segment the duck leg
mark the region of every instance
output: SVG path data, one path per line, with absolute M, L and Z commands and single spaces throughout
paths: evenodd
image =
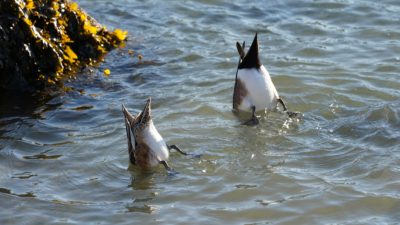
M 256 110 L 256 107 L 254 106 L 251 107 L 252 111 L 252 117 L 247 121 L 243 123 L 244 125 L 253 126 L 259 124 L 259 121 L 255 114 Z
M 163 165 L 167 171 L 168 175 L 173 176 L 179 174 L 179 173 L 175 171 L 175 170 L 170 167 L 169 166 L 167 162 L 163 160 L 159 162 L 159 163 Z
M 166 161 L 162 160 L 161 162 L 160 160 L 160 164 L 162 164 L 165 168 L 167 171 L 173 171 L 173 170 L 168 164 Z
M 276 100 L 282 105 L 283 109 L 283 111 L 287 113 L 287 115 L 291 118 L 297 117 L 299 114 L 298 112 L 294 112 L 288 111 L 286 106 L 282 99 L 280 98 Z
M 186 156 L 187 155 L 189 154 L 183 151 L 178 147 L 175 145 L 169 145 L 168 148 L 169 150 L 174 149 L 175 150 L 181 154 Z
M 194 158 L 200 158 L 201 156 L 201 154 L 198 154 L 188 153 L 180 149 L 178 146 L 174 145 L 167 145 L 167 146 L 169 150 L 173 149 L 180 153 L 181 154 L 186 156 L 190 156 Z
M 277 102 L 281 104 L 283 108 L 283 111 L 286 112 L 287 110 L 287 108 L 285 104 L 281 98 L 279 98 L 278 97 Z

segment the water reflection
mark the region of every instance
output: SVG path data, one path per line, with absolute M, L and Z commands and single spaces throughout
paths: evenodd
M 128 186 L 130 187 L 134 190 L 144 190 L 153 189 L 155 186 L 155 180 L 154 175 L 158 174 L 156 173 L 158 172 L 150 170 L 146 171 L 142 171 L 137 168 L 133 168 L 135 167 L 131 165 L 129 166 L 129 170 L 131 173 L 131 184 Z
M 127 212 L 136 212 L 147 213 L 149 214 L 154 212 L 158 208 L 151 204 L 159 193 L 156 191 L 157 187 L 157 181 L 160 182 L 159 179 L 165 176 L 165 171 L 161 172 L 155 169 L 144 171 L 139 169 L 134 166 L 130 165 L 128 169 L 131 174 L 131 182 L 129 186 L 132 190 L 132 202 L 126 205 Z

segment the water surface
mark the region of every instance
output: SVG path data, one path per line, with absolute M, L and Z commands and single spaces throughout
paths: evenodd
M 325 1 L 261 1 L 257 2 L 212 0 L 192 1 L 78 0 L 79 5 L 106 27 L 127 29 L 130 34 L 126 47 L 111 52 L 99 68 L 85 69 L 68 85 L 74 89 L 65 94 L 35 101 L 25 96 L 2 96 L 0 116 L 0 224 L 262 224 L 397 224 L 400 219 L 400 83 L 400 3 L 396 1 L 353 1 L 349 0 Z M 246 41 L 249 45 L 256 30 L 259 34 L 261 60 L 269 71 L 280 94 L 292 110 L 304 112 L 303 120 L 291 120 L 281 113 L 262 115 L 260 125 L 255 127 L 242 126 L 231 110 L 232 91 L 238 58 L 235 41 Z M 162 166 L 147 174 L 128 167 L 127 144 L 121 110 L 122 102 L 135 113 L 140 110 L 149 96 L 153 97 L 153 116 L 155 124 L 168 143 L 178 145 L 185 151 L 202 154 L 201 158 L 187 158 L 173 152 L 169 164 L 180 173 L 175 176 L 168 176 Z M 102 71 L 107 68 L 111 70 L 110 77 L 104 77 Z M 137 59 L 137 54 L 143 55 L 142 62 Z

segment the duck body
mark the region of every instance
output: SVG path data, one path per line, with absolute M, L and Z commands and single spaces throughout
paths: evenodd
M 287 113 L 289 117 L 293 118 L 299 116 L 301 113 L 288 111 L 286 106 L 282 99 L 280 98 L 278 93 L 266 68 L 261 63 L 259 57 L 259 51 L 257 33 L 256 33 L 252 43 L 247 53 L 245 51 L 245 42 L 241 46 L 237 41 L 236 46 L 240 57 L 237 70 L 233 96 L 233 111 L 251 111 L 252 113 L 251 119 L 244 123 L 246 125 L 257 125 L 259 122 L 255 114 L 258 111 L 272 111 L 277 109 L 278 103 L 282 104 L 283 111 Z
M 167 167 L 166 161 L 168 160 L 169 156 L 169 148 L 168 146 L 154 125 L 153 121 L 151 117 L 151 98 L 149 98 L 142 112 L 135 116 L 134 116 L 126 109 L 123 104 L 122 109 L 125 118 L 125 122 L 126 130 L 128 141 L 128 150 L 130 162 L 132 164 L 142 168 L 148 169 L 157 165 L 162 164 Z
M 138 134 L 138 148 L 134 151 L 135 158 L 135 162 L 138 166 L 143 167 L 153 167 L 157 165 L 162 161 L 167 161 L 169 158 L 169 150 L 166 143 L 155 127 L 153 121 L 150 121 L 149 125 L 145 128 L 143 130 L 139 136 Z
M 237 75 L 235 89 L 234 91 L 239 98 L 235 99 L 236 96 L 234 96 L 234 109 L 242 111 L 251 111 L 254 106 L 256 111 L 268 110 L 268 111 L 276 109 L 279 96 L 277 91 L 268 72 L 262 64 L 259 68 L 247 68 L 239 69 Z
M 122 105 L 122 109 L 124 116 L 128 145 L 129 159 L 130 163 L 142 169 L 149 169 L 160 164 L 162 164 L 169 173 L 174 173 L 173 169 L 169 167 L 167 161 L 169 158 L 170 150 L 173 149 L 185 156 L 188 154 L 175 145 L 168 145 L 157 130 L 153 122 L 151 115 L 151 98 L 149 98 L 142 112 L 141 112 L 135 116 L 128 111 L 124 105 Z
M 270 111 L 276 109 L 278 101 L 283 103 L 279 97 L 278 93 L 266 68 L 261 63 L 259 57 L 259 51 L 257 33 L 256 33 L 253 41 L 247 53 L 245 53 L 245 42 L 241 46 L 237 41 L 236 46 L 240 57 L 236 75 L 233 97 L 233 107 L 234 111 L 251 111 L 252 115 L 248 121 L 243 124 L 247 125 L 255 125 L 259 123 L 259 121 L 255 114 L 258 111 Z

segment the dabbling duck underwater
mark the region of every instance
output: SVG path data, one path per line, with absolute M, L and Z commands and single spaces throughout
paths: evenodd
M 175 145 L 167 145 L 164 140 L 155 127 L 151 115 L 151 98 L 148 98 L 143 110 L 137 116 L 133 116 L 126 108 L 123 104 L 122 109 L 124 116 L 125 125 L 128 144 L 128 150 L 129 160 L 132 165 L 136 165 L 140 168 L 145 170 L 155 166 L 161 164 L 169 171 L 173 170 L 168 165 L 167 161 L 169 157 L 169 152 L 172 148 L 183 155 L 187 155 L 188 154 Z
M 258 111 L 266 111 L 276 110 L 279 102 L 284 110 L 290 117 L 294 117 L 300 113 L 288 112 L 285 104 L 279 96 L 277 91 L 267 70 L 260 62 L 258 40 L 256 33 L 253 41 L 247 53 L 245 51 L 245 42 L 241 45 L 237 41 L 236 46 L 240 57 L 235 79 L 233 98 L 233 110 L 251 111 L 252 114 L 251 119 L 244 123 L 247 125 L 255 125 L 259 123 L 255 113 Z

